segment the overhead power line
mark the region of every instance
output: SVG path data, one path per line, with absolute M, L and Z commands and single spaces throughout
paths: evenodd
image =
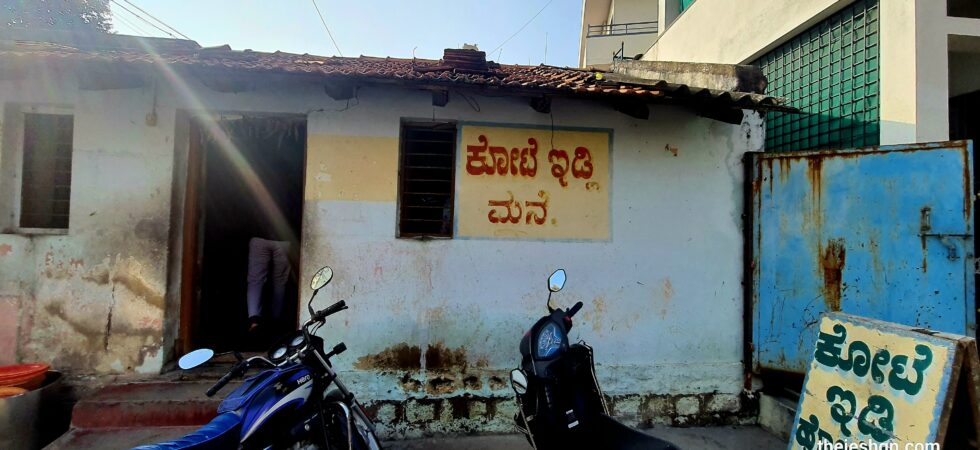
M 338 52 L 339 56 L 343 57 L 343 53 L 342 53 L 333 36 L 322 15 L 322 14 L 317 5 L 316 0 L 311 0 L 322 23 L 330 39 Z
M 173 31 L 173 32 L 187 40 L 192 40 L 191 38 L 184 34 L 179 31 L 173 27 L 159 19 L 137 5 L 128 0 L 122 0 L 126 3 L 135 8 L 144 14 L 145 14 L 165 27 Z
M 150 33 L 147 33 L 143 28 L 138 26 L 121 15 L 116 15 L 118 16 L 113 17 L 113 21 L 117 20 L 121 23 L 125 25 L 134 33 L 144 37 L 150 36 Z
M 143 22 L 153 27 L 167 35 L 168 35 L 172 38 L 176 39 L 176 36 L 172 33 L 164 29 L 157 25 L 140 15 L 134 12 L 125 6 L 115 0 L 109 0 L 114 4 L 118 6 Z
M 522 31 L 532 22 L 551 4 L 553 0 L 549 0 L 545 5 L 526 22 L 513 34 L 505 40 L 497 47 L 486 53 L 491 54 L 500 49 L 508 42 Z

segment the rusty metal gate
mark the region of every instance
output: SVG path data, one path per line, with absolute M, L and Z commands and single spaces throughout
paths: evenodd
M 747 197 L 751 211 L 747 221 L 748 298 L 751 303 L 751 347 L 753 368 L 803 372 L 815 342 L 820 313 L 838 311 L 899 323 L 972 336 L 976 330 L 973 254 L 972 142 L 960 141 L 946 143 L 874 147 L 860 150 L 748 154 L 746 158 L 748 178 Z

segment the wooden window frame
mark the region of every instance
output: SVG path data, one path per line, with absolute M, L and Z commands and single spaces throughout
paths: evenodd
M 404 119 L 400 122 L 399 135 L 398 176 L 396 238 L 427 240 L 432 239 L 453 239 L 455 232 L 455 209 L 456 171 L 458 151 L 457 142 L 459 132 L 457 122 L 448 120 L 438 121 L 412 120 Z M 414 128 L 447 129 L 452 129 L 451 147 L 451 167 L 449 199 L 449 234 L 423 233 L 406 233 L 402 231 L 402 203 L 406 180 L 404 171 L 406 152 L 405 146 L 406 140 L 406 129 Z

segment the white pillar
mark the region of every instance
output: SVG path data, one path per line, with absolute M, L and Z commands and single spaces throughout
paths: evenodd
M 916 27 L 916 0 L 888 0 L 879 2 L 879 44 L 880 48 L 879 77 L 879 88 L 880 144 L 916 143 L 917 100 Z
M 938 2 L 934 0 L 917 0 L 916 11 L 916 64 L 917 68 L 916 87 L 916 142 L 944 141 L 949 139 L 949 72 L 948 39 L 946 11 L 946 2 Z

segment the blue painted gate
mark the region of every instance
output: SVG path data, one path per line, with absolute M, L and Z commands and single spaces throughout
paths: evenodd
M 747 156 L 752 213 L 747 224 L 751 235 L 749 260 L 753 368 L 803 372 L 814 347 L 821 312 L 838 311 L 882 320 L 972 336 L 976 331 L 973 255 L 972 143 L 962 141 L 908 146 L 888 146 L 845 151 L 754 153 Z

